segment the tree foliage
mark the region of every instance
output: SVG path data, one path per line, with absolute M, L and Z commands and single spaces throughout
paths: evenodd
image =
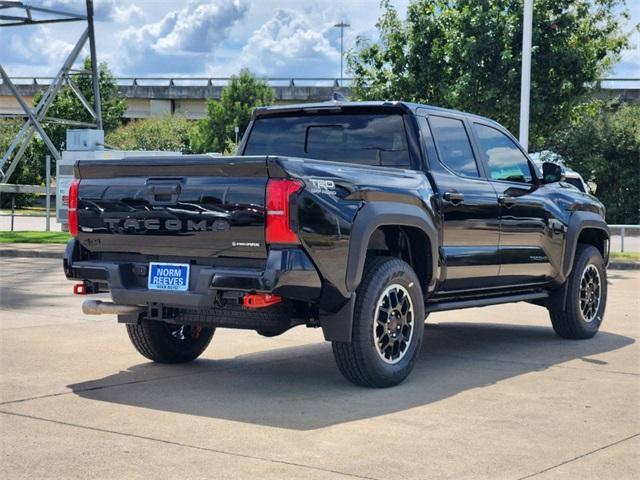
M 358 38 L 355 49 L 349 53 L 348 64 L 354 76 L 353 91 L 359 99 L 397 99 L 437 105 L 472 112 L 490 117 L 502 123 L 513 132 L 517 129 L 519 114 L 523 0 L 411 0 L 404 21 L 389 0 L 380 2 L 384 11 L 377 24 L 380 36 L 379 41 L 373 43 L 364 38 Z M 531 140 L 539 147 L 551 133 L 568 118 L 572 109 L 590 90 L 590 85 L 600 78 L 618 58 L 627 41 L 620 28 L 620 23 L 628 14 L 620 12 L 625 0 L 536 0 L 534 4 L 531 101 Z
M 126 108 L 125 100 L 119 95 L 118 87 L 113 76 L 105 63 L 99 65 L 99 71 L 102 114 L 105 132 L 109 132 L 120 125 Z M 44 184 L 45 156 L 50 153 L 38 135 L 34 135 L 10 182 L 20 184 Z M 47 112 L 48 117 L 85 122 L 93 122 L 94 120 L 68 86 L 65 86 L 58 94 Z M 0 155 L 4 155 L 24 121 L 20 120 L 2 120 L 0 124 Z M 73 127 L 52 123 L 44 122 L 43 128 L 56 148 L 62 149 L 66 140 L 66 130 Z M 88 101 L 93 106 L 93 92 L 91 76 L 76 74 L 70 77 Z M 21 195 L 16 197 L 22 205 L 29 200 L 32 196 Z M 85 58 L 84 63 L 84 69 L 90 72 L 91 66 L 90 58 Z M 43 92 L 38 92 L 34 98 L 34 106 L 42 98 Z M 52 172 L 55 172 L 55 159 L 52 157 Z
M 195 129 L 195 122 L 181 117 L 156 117 L 133 121 L 118 128 L 106 136 L 105 143 L 111 147 L 123 150 L 157 150 L 176 151 L 184 153 L 192 153 L 191 144 L 191 138 Z
M 607 221 L 611 223 L 640 224 L 640 105 L 613 105 L 600 101 L 594 101 L 583 105 L 576 109 L 574 118 L 568 127 L 556 133 L 551 142 L 551 148 L 565 158 L 568 164 L 582 175 L 588 181 L 596 185 L 595 194 L 607 207 Z
M 45 174 L 43 161 L 38 160 L 40 157 L 34 153 L 35 147 L 35 142 L 31 142 L 22 160 L 18 165 L 12 177 L 12 180 L 18 179 L 18 183 L 34 185 L 39 185 L 44 183 L 44 178 Z M 0 159 L 7 151 L 24 122 L 22 119 L 0 119 Z M 34 195 L 22 194 L 15 195 L 16 205 L 21 206 L 26 205 L 34 199 Z M 1 207 L 6 208 L 11 204 L 11 194 L 3 194 L 2 201 Z
M 198 122 L 197 128 L 192 141 L 195 152 L 225 152 L 228 145 L 235 140 L 234 127 L 239 126 L 239 138 L 241 138 L 251 119 L 252 110 L 256 107 L 268 105 L 273 103 L 274 97 L 273 90 L 263 81 L 258 79 L 247 70 L 242 70 L 239 76 L 234 76 L 227 87 L 223 91 L 220 101 L 209 100 L 207 106 L 207 116 Z
M 106 134 L 121 125 L 123 116 L 126 109 L 126 103 L 124 98 L 120 96 L 117 84 L 114 77 L 105 63 L 100 63 L 99 68 L 99 84 L 103 125 Z M 69 87 L 65 87 L 59 93 L 49 109 L 47 116 L 55 118 L 91 123 L 96 122 L 84 107 L 78 98 Z M 66 129 L 71 128 L 83 128 L 51 123 L 47 123 L 44 130 L 58 149 L 63 148 L 66 138 Z M 94 102 L 92 76 L 76 74 L 71 76 L 72 80 L 93 108 Z M 84 70 L 91 71 L 91 59 L 87 57 L 84 61 Z M 34 99 L 34 105 L 40 100 L 43 92 L 39 92 Z

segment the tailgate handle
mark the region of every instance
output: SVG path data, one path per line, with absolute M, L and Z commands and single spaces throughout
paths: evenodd
M 161 204 L 174 204 L 176 202 L 181 190 L 180 184 L 171 184 L 164 183 L 160 184 L 152 184 L 147 186 L 148 192 L 148 199 L 150 203 Z

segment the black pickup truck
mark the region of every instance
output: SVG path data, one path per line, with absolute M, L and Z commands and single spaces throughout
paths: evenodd
M 217 327 L 248 329 L 265 336 L 276 336 L 297 325 L 321 328 L 342 374 L 355 384 L 383 388 L 400 383 L 411 372 L 422 344 L 425 318 L 431 312 L 524 301 L 548 308 L 553 329 L 562 337 L 576 339 L 592 338 L 602 322 L 606 301 L 609 234 L 601 202 L 563 181 L 561 166 L 549 163 L 540 172 L 511 134 L 500 125 L 486 118 L 429 106 L 397 102 L 329 103 L 257 108 L 236 157 L 201 155 L 172 158 L 137 158 L 100 162 L 77 162 L 69 199 L 69 227 L 74 237 L 67 246 L 63 264 L 66 277 L 77 281 L 75 294 L 111 293 L 112 303 L 88 299 L 82 306 L 86 314 L 117 314 L 137 351 L 153 361 L 170 363 L 191 361 L 205 351 Z

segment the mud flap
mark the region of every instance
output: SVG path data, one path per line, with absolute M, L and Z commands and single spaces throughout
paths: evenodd
M 323 332 L 325 340 L 332 341 L 350 343 L 352 338 L 352 331 L 354 310 L 355 306 L 356 294 L 352 293 L 348 302 L 336 312 L 331 314 L 319 314 L 320 322 Z

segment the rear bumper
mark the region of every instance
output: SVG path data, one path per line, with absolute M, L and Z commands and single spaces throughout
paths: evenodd
M 68 279 L 84 281 L 108 285 L 113 301 L 118 304 L 131 305 L 162 304 L 168 306 L 191 308 L 205 308 L 214 306 L 215 291 L 261 292 L 278 294 L 287 299 L 310 301 L 317 299 L 321 292 L 321 279 L 315 267 L 305 252 L 299 248 L 270 248 L 264 270 L 254 268 L 222 267 L 203 265 L 191 265 L 188 292 L 165 292 L 146 289 L 148 263 L 83 260 L 80 246 L 74 238 L 67 246 L 63 261 L 65 274 Z

